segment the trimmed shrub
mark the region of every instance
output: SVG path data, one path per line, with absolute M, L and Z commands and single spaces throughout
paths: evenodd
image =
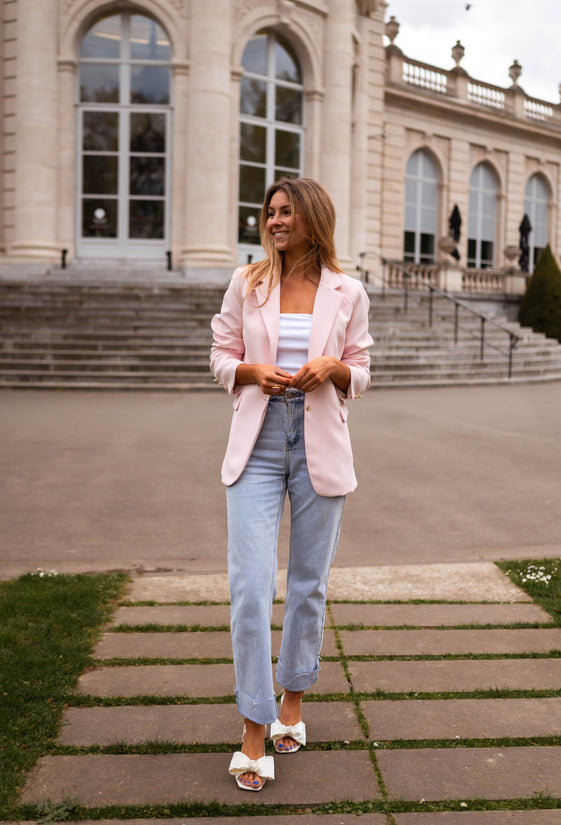
M 561 271 L 548 244 L 537 260 L 533 274 L 528 283 L 527 288 L 520 305 L 518 320 L 521 325 L 532 328 L 534 331 L 543 333 L 548 337 L 561 341 Z

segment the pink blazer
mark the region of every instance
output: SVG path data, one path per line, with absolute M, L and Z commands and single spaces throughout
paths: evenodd
M 356 488 L 345 398 L 358 398 L 370 385 L 370 363 L 369 348 L 373 342 L 368 330 L 369 299 L 361 283 L 354 278 L 323 268 L 314 304 L 309 345 L 308 360 L 324 355 L 334 356 L 350 367 L 351 381 L 346 395 L 329 380 L 305 397 L 305 414 L 304 437 L 308 469 L 313 486 L 318 494 L 326 496 L 344 495 Z M 222 468 L 222 481 L 227 485 L 233 484 L 243 472 L 261 428 L 269 400 L 257 384 L 239 385 L 235 384 L 235 372 L 240 363 L 276 363 L 280 308 L 280 285 L 275 286 L 265 304 L 265 289 L 260 287 L 246 297 L 245 266 L 235 270 L 225 295 L 221 311 L 212 320 L 214 339 L 211 355 L 211 369 L 217 381 L 234 396 L 234 410 L 228 444 Z

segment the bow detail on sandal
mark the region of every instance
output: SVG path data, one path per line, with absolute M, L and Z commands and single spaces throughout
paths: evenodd
M 274 771 L 274 758 L 271 756 L 264 756 L 256 760 L 252 760 L 245 754 L 240 751 L 236 751 L 233 755 L 228 769 L 230 774 L 234 776 L 239 787 L 244 790 L 255 791 L 260 791 L 264 785 L 266 780 L 275 778 Z M 251 787 L 240 782 L 240 776 L 247 773 L 253 773 L 259 776 L 264 781 L 257 787 Z
M 294 725 L 284 725 L 278 720 L 271 724 L 270 737 L 273 740 L 275 749 L 277 753 L 292 753 L 297 751 L 302 746 L 306 746 L 306 727 L 304 722 L 300 721 Z M 281 746 L 277 745 L 277 741 L 286 737 L 290 737 L 296 743 L 296 747 L 285 748 Z

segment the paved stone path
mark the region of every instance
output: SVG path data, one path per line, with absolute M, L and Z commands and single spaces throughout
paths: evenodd
M 75 799 L 87 807 L 204 803 L 312 806 L 335 802 L 404 801 L 417 810 L 408 813 L 349 815 L 278 815 L 251 817 L 252 824 L 363 825 L 553 825 L 561 822 L 561 810 L 523 810 L 505 811 L 469 811 L 471 800 L 531 800 L 542 794 L 561 798 L 561 749 L 538 737 L 561 736 L 561 696 L 542 697 L 537 692 L 561 687 L 561 630 L 493 565 L 463 565 L 462 599 L 472 604 L 392 604 L 398 583 L 409 599 L 439 598 L 436 571 L 427 569 L 425 582 L 418 568 L 371 569 L 360 575 L 353 591 L 351 571 L 342 571 L 331 585 L 321 676 L 304 706 L 310 746 L 296 755 L 275 757 L 276 778 L 258 794 L 242 794 L 227 773 L 230 751 L 240 746 L 241 722 L 231 698 L 234 679 L 228 629 L 228 605 L 181 604 L 177 602 L 216 598 L 217 577 L 147 576 L 134 580 L 127 597 L 132 603 L 158 599 L 159 604 L 120 606 L 97 644 L 98 667 L 81 675 L 77 699 L 66 711 L 56 749 L 37 763 L 23 792 L 22 802 Z M 423 804 L 446 801 L 464 802 L 466 810 L 423 814 Z M 443 580 L 440 598 L 451 599 L 451 582 L 460 585 L 460 572 L 450 570 Z M 274 649 L 278 648 L 284 606 L 275 604 L 273 619 Z M 232 817 L 166 820 L 167 825 L 182 823 L 232 823 Z M 364 599 L 365 582 L 371 582 L 371 603 L 349 603 L 353 599 Z M 525 691 L 524 695 L 495 697 L 495 689 Z M 90 697 L 91 706 L 85 706 L 79 695 Z M 486 591 L 482 584 L 486 573 L 491 583 Z M 148 742 L 153 752 L 139 751 Z

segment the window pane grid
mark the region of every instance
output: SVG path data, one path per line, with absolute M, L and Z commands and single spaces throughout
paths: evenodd
M 404 231 L 404 261 L 411 263 L 432 263 L 435 259 L 435 243 L 438 225 L 439 179 L 438 169 L 431 156 L 423 150 L 417 150 L 409 159 L 406 167 Z
M 256 224 L 266 187 L 280 176 L 295 176 L 301 174 L 303 153 L 303 85 L 286 77 L 278 79 L 279 72 L 300 77 L 302 72 L 289 46 L 273 33 L 260 32 L 249 41 L 243 55 L 244 74 L 241 81 L 240 119 L 239 198 L 239 242 L 257 245 L 259 240 Z M 279 59 L 282 65 L 279 70 Z
M 468 267 L 481 269 L 492 268 L 494 264 L 494 251 L 496 243 L 496 235 L 498 184 L 492 169 L 482 162 L 473 170 L 470 180 L 470 185 L 468 215 Z
M 167 194 L 169 173 L 167 158 L 168 125 L 171 84 L 170 60 L 171 52 L 169 40 L 162 27 L 153 18 L 129 12 L 108 16 L 92 27 L 82 40 L 80 100 L 88 104 L 81 108 L 82 159 L 79 169 L 82 210 L 80 235 L 84 238 L 114 239 L 128 251 L 128 240 L 163 241 L 165 236 Z M 108 30 L 115 41 L 107 47 Z

